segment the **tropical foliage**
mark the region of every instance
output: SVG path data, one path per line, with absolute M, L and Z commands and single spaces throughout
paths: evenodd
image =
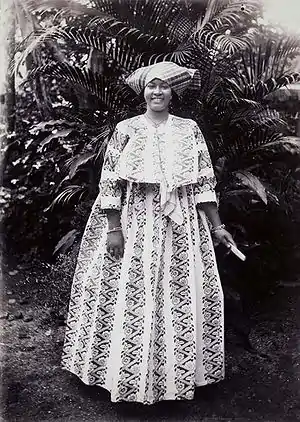
M 268 95 L 282 87 L 299 80 L 299 75 L 290 68 L 291 59 L 299 52 L 299 40 L 289 36 L 282 37 L 268 31 L 257 22 L 261 12 L 261 2 L 257 0 L 210 0 L 206 1 L 178 0 L 93 0 L 86 2 L 71 0 L 15 1 L 20 27 L 23 33 L 10 68 L 22 73 L 21 92 L 33 92 L 32 100 L 40 106 L 36 116 L 19 117 L 21 130 L 29 135 L 25 145 L 20 145 L 17 155 L 14 143 L 9 147 L 10 161 L 16 163 L 8 171 L 23 174 L 24 178 L 18 181 L 20 187 L 31 186 L 30 197 L 33 203 L 35 180 L 42 173 L 49 177 L 49 182 L 43 184 L 45 197 L 52 198 L 45 207 L 47 216 L 52 211 L 59 213 L 63 203 L 72 215 L 74 205 L 88 204 L 82 221 L 87 217 L 90 204 L 97 193 L 97 187 L 105 148 L 116 123 L 122 119 L 143 111 L 143 102 L 124 83 L 124 78 L 137 67 L 169 59 L 181 65 L 199 69 L 202 87 L 197 91 L 190 91 L 172 106 L 175 114 L 192 117 L 202 128 L 208 143 L 218 179 L 221 214 L 249 255 L 258 246 L 269 253 L 275 243 L 268 233 L 275 218 L 291 216 L 291 199 L 286 197 L 287 189 L 298 190 L 296 179 L 297 161 L 292 158 L 299 155 L 299 140 L 282 135 L 285 122 L 268 103 Z M 56 246 L 56 252 L 71 245 L 77 234 L 78 225 L 64 224 L 57 233 L 65 238 Z M 288 166 L 292 172 L 285 185 L 277 182 Z M 263 220 L 268 213 L 273 216 L 269 225 L 264 226 Z

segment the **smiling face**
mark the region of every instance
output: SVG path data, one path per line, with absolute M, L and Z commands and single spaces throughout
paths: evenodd
M 172 97 L 171 87 L 165 82 L 161 80 L 156 78 L 149 82 L 146 86 L 144 92 L 144 97 L 146 101 L 148 107 L 153 111 L 158 112 L 166 110 Z

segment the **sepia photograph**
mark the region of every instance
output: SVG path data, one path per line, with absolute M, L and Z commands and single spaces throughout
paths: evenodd
M 0 0 L 0 271 L 1 277 L 0 338 L 0 422 L 300 422 L 300 0 Z

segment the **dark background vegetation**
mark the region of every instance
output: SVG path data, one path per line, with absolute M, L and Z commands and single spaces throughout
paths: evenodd
M 17 254 L 21 259 L 29 262 L 35 257 L 55 264 L 58 255 L 68 252 L 79 242 L 92 204 L 98 192 L 98 184 L 105 146 L 117 121 L 143 111 L 143 103 L 124 84 L 124 77 L 138 66 L 164 60 L 199 69 L 201 77 L 201 89 L 189 92 L 177 103 L 172 112 L 194 118 L 198 122 L 206 137 L 219 181 L 220 213 L 248 258 L 241 276 L 239 263 L 230 265 L 231 279 L 243 278 L 243 288 L 258 284 L 261 291 L 283 278 L 289 279 L 298 278 L 297 263 L 299 259 L 299 139 L 297 133 L 298 100 L 288 95 L 283 103 L 275 93 L 281 88 L 299 80 L 299 74 L 293 69 L 294 60 L 299 54 L 299 40 L 260 23 L 261 3 L 253 0 L 246 2 L 225 2 L 103 1 L 90 1 L 90 6 L 76 6 L 76 2 L 54 1 L 16 3 L 19 8 L 14 24 L 20 26 L 22 34 L 12 40 L 16 60 L 9 65 L 15 69 L 13 101 L 9 104 L 13 113 L 8 113 L 10 130 L 7 139 L 2 197 L 4 212 L 4 242 L 6 255 Z
M 117 122 L 144 111 L 145 106 L 124 83 L 124 78 L 137 67 L 167 60 L 200 70 L 201 89 L 190 91 L 172 106 L 172 113 L 193 118 L 200 126 L 208 143 L 217 178 L 221 217 L 248 258 L 244 263 L 216 247 L 216 252 L 225 295 L 227 334 L 237 335 L 244 351 L 229 346 L 227 384 L 199 396 L 201 400 L 180 412 L 180 420 L 197 417 L 245 417 L 244 408 L 249 407 L 253 420 L 296 421 L 299 368 L 297 307 L 299 303 L 300 219 L 300 169 L 299 70 L 300 38 L 262 23 L 262 1 L 218 0 L 91 0 L 85 4 L 70 0 L 14 0 L 7 21 L 9 28 L 6 48 L 11 60 L 7 66 L 6 93 L 0 98 L 6 119 L 0 129 L 3 158 L 2 184 L 0 194 L 2 231 L 1 246 L 5 284 L 5 312 L 1 314 L 6 352 L 4 382 L 7 386 L 7 415 L 18 420 L 94 420 L 103 412 L 113 420 L 120 420 L 116 409 L 103 408 L 106 399 L 63 377 L 59 371 L 59 360 L 71 283 L 81 237 L 94 200 L 98 193 L 98 185 L 105 148 Z M 148 412 L 149 420 L 171 415 L 163 408 L 155 413 Z M 84 409 L 84 415 L 73 405 L 79 401 Z M 267 384 L 274 385 L 271 397 L 266 392 Z M 287 398 L 282 409 L 282 390 Z

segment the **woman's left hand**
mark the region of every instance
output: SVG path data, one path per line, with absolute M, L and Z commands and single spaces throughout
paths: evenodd
M 229 249 L 232 243 L 235 247 L 236 245 L 231 234 L 225 229 L 219 229 L 213 233 L 213 238 L 216 242 L 217 244 L 220 243 L 224 244 Z

